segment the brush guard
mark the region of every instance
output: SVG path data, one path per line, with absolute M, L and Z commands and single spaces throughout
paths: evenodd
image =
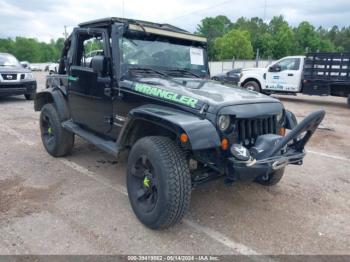
M 305 146 L 324 118 L 325 114 L 325 110 L 320 110 L 312 113 L 306 117 L 292 130 L 283 137 L 278 135 L 270 134 L 258 137 L 253 147 L 249 149 L 249 150 L 241 145 L 232 145 L 231 149 L 232 157 L 229 158 L 230 163 L 228 172 L 228 178 L 235 180 L 254 180 L 257 176 L 266 175 L 276 170 L 283 168 L 289 164 L 302 165 L 305 154 Z

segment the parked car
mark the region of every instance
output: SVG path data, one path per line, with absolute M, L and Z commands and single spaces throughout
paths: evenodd
M 48 67 L 49 74 L 57 74 L 58 72 L 59 63 L 51 63 Z
M 240 79 L 240 75 L 242 70 L 241 68 L 237 69 L 234 69 L 229 71 L 225 73 L 218 74 L 212 77 L 212 79 L 220 82 L 225 83 L 236 85 L 237 85 Z
M 133 210 L 140 221 L 152 229 L 167 228 L 181 220 L 189 206 L 192 188 L 204 183 L 220 178 L 228 185 L 240 180 L 255 182 L 265 186 L 273 186 L 281 180 L 288 164 L 302 165 L 305 154 L 304 148 L 326 114 L 322 109 L 313 113 L 297 124 L 294 114 L 285 109 L 278 99 L 240 88 L 230 87 L 209 79 L 206 38 L 193 34 L 174 26 L 122 18 L 107 18 L 80 24 L 66 40 L 61 59 L 70 63 L 60 63 L 59 74 L 47 76 L 46 88 L 35 96 L 34 110 L 41 111 L 39 123 L 43 145 L 47 152 L 54 157 L 61 157 L 69 154 L 73 149 L 75 136 L 79 136 L 103 150 L 117 157 L 123 152 L 129 153 L 126 171 L 128 196 Z M 84 63 L 87 46 L 85 41 L 100 42 L 104 49 L 103 55 L 97 54 L 91 58 L 91 63 Z
M 42 65 L 38 64 L 31 64 L 30 67 L 31 71 L 43 71 L 44 69 L 44 67 Z
M 32 100 L 36 91 L 37 84 L 32 72 L 28 69 L 24 68 L 20 63 L 13 55 L 6 53 L 0 53 L 0 96 L 24 95 L 27 100 Z
M 268 94 L 275 93 L 284 94 L 282 93 L 295 94 L 300 93 L 308 95 L 333 96 L 347 97 L 348 104 L 350 107 L 350 69 L 349 65 L 350 57 L 350 53 L 309 53 L 304 56 L 293 56 L 285 57 L 279 60 L 265 68 L 257 68 L 243 69 L 240 80 L 239 85 L 247 89 Z

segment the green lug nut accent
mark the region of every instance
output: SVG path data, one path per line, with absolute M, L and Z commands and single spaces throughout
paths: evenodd
M 148 188 L 150 185 L 150 179 L 146 176 L 143 181 L 143 185 Z

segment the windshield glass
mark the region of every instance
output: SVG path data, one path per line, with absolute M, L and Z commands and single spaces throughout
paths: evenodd
M 124 37 L 122 40 L 123 63 L 127 65 L 133 65 L 139 67 L 157 68 L 167 70 L 175 70 L 177 69 L 194 71 L 203 74 L 207 74 L 207 68 L 205 56 L 206 54 L 203 48 L 196 46 L 178 44 L 157 40 L 153 41 L 149 40 L 131 39 Z
M 6 54 L 0 54 L 0 66 L 20 66 L 19 62 L 18 61 L 14 56 Z

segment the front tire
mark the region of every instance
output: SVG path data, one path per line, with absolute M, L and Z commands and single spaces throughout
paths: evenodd
M 350 95 L 348 95 L 347 100 L 347 104 L 349 108 L 350 106 Z
M 279 183 L 282 178 L 284 174 L 285 168 L 282 168 L 277 170 L 267 175 L 257 177 L 255 180 L 256 183 L 266 186 L 273 186 Z
M 40 124 L 41 136 L 43 144 L 47 152 L 51 155 L 55 157 L 65 156 L 70 153 L 73 147 L 74 143 L 74 134 L 66 130 L 61 126 L 61 122 L 59 116 L 55 107 L 51 104 L 47 104 L 42 107 L 40 118 Z
M 260 86 L 259 83 L 258 83 L 255 81 L 247 81 L 249 82 L 245 83 L 243 87 L 246 89 L 251 90 L 249 91 L 261 92 Z
M 35 96 L 35 93 L 29 93 L 31 94 L 26 94 L 24 95 L 26 100 L 33 100 Z
M 127 170 L 127 187 L 129 199 L 133 210 L 138 219 L 149 228 L 156 229 L 161 229 L 170 227 L 180 221 L 189 207 L 191 192 L 191 178 L 188 166 L 184 154 L 178 146 L 169 138 L 156 136 L 141 138 L 132 148 L 128 159 Z

